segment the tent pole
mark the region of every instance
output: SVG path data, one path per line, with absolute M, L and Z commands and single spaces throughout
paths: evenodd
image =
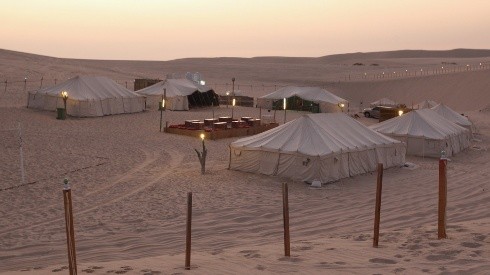
M 231 145 L 229 145 L 229 160 L 228 171 L 231 167 L 231 153 L 232 155 L 231 150 Z

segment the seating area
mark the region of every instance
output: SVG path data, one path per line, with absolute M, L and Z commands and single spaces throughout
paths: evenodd
M 227 116 L 215 118 L 209 118 L 202 120 L 185 120 L 183 124 L 179 124 L 169 125 L 164 132 L 199 137 L 201 133 L 204 133 L 207 138 L 212 139 L 252 135 L 265 131 L 278 126 L 278 123 L 272 123 L 262 124 L 260 118 L 244 117 L 239 118 L 234 118 Z

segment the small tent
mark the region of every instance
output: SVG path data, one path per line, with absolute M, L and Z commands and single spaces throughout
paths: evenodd
M 396 102 L 388 98 L 382 98 L 378 100 L 370 103 L 370 105 L 374 107 L 379 106 L 384 106 L 393 107 L 397 105 Z
M 443 150 L 446 156 L 451 156 L 469 147 L 470 139 L 470 132 L 466 129 L 447 120 L 438 114 L 434 110 L 428 109 L 421 109 L 409 112 L 401 116 L 396 117 L 377 124 L 369 126 L 372 129 L 386 135 L 404 142 L 407 146 L 407 154 L 410 155 L 436 157 L 440 157 Z
M 472 123 L 464 116 L 458 113 L 447 106 L 441 103 L 431 109 L 446 119 L 471 131 Z
M 385 168 L 404 164 L 405 156 L 405 145 L 397 140 L 387 137 L 372 130 L 345 114 L 339 113 L 331 113 L 327 114 L 308 114 L 265 132 L 238 140 L 230 144 L 230 169 L 269 175 L 275 175 L 303 181 L 319 180 L 323 182 L 328 182 L 376 170 L 377 163 L 383 163 Z
M 417 109 L 421 109 L 432 108 L 439 104 L 439 103 L 436 102 L 432 100 L 425 100 L 413 106 L 413 108 Z
M 206 86 L 197 84 L 190 80 L 186 79 L 167 79 L 167 80 L 159 82 L 151 86 L 137 91 L 138 94 L 143 95 L 147 97 L 147 105 L 153 105 L 157 106 L 164 96 L 166 96 L 166 108 L 170 110 L 189 110 L 189 107 L 196 106 L 219 106 L 219 99 L 216 93 L 210 88 Z
M 54 111 L 58 108 L 64 108 L 64 103 L 61 94 L 62 91 L 66 91 L 68 95 L 66 108 L 68 115 L 80 117 L 89 117 L 139 112 L 144 111 L 144 97 L 137 94 L 129 90 L 110 79 L 105 77 L 83 76 L 77 76 L 57 85 L 28 93 L 28 108 L 33 108 Z
M 258 100 L 258 107 L 266 108 L 271 109 L 274 101 L 282 100 L 285 98 L 287 99 L 292 97 L 296 97 L 302 100 L 299 104 L 303 104 L 305 101 L 318 105 L 316 112 L 328 113 L 337 112 L 342 112 L 347 106 L 348 101 L 335 95 L 328 91 L 324 89 L 317 87 L 304 87 L 288 86 L 280 89 L 276 91 L 261 97 Z

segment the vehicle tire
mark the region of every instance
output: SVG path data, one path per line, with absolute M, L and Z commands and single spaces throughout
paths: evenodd
M 366 118 L 370 118 L 372 116 L 368 113 L 370 112 L 365 112 L 364 115 Z

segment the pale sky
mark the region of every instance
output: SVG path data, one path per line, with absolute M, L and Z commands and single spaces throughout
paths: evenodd
M 65 58 L 148 60 L 167 60 L 189 57 L 217 57 L 290 56 L 315 57 L 340 53 L 411 49 L 444 50 L 458 48 L 490 49 L 490 0 L 267 0 L 0 0 L 0 48 Z

